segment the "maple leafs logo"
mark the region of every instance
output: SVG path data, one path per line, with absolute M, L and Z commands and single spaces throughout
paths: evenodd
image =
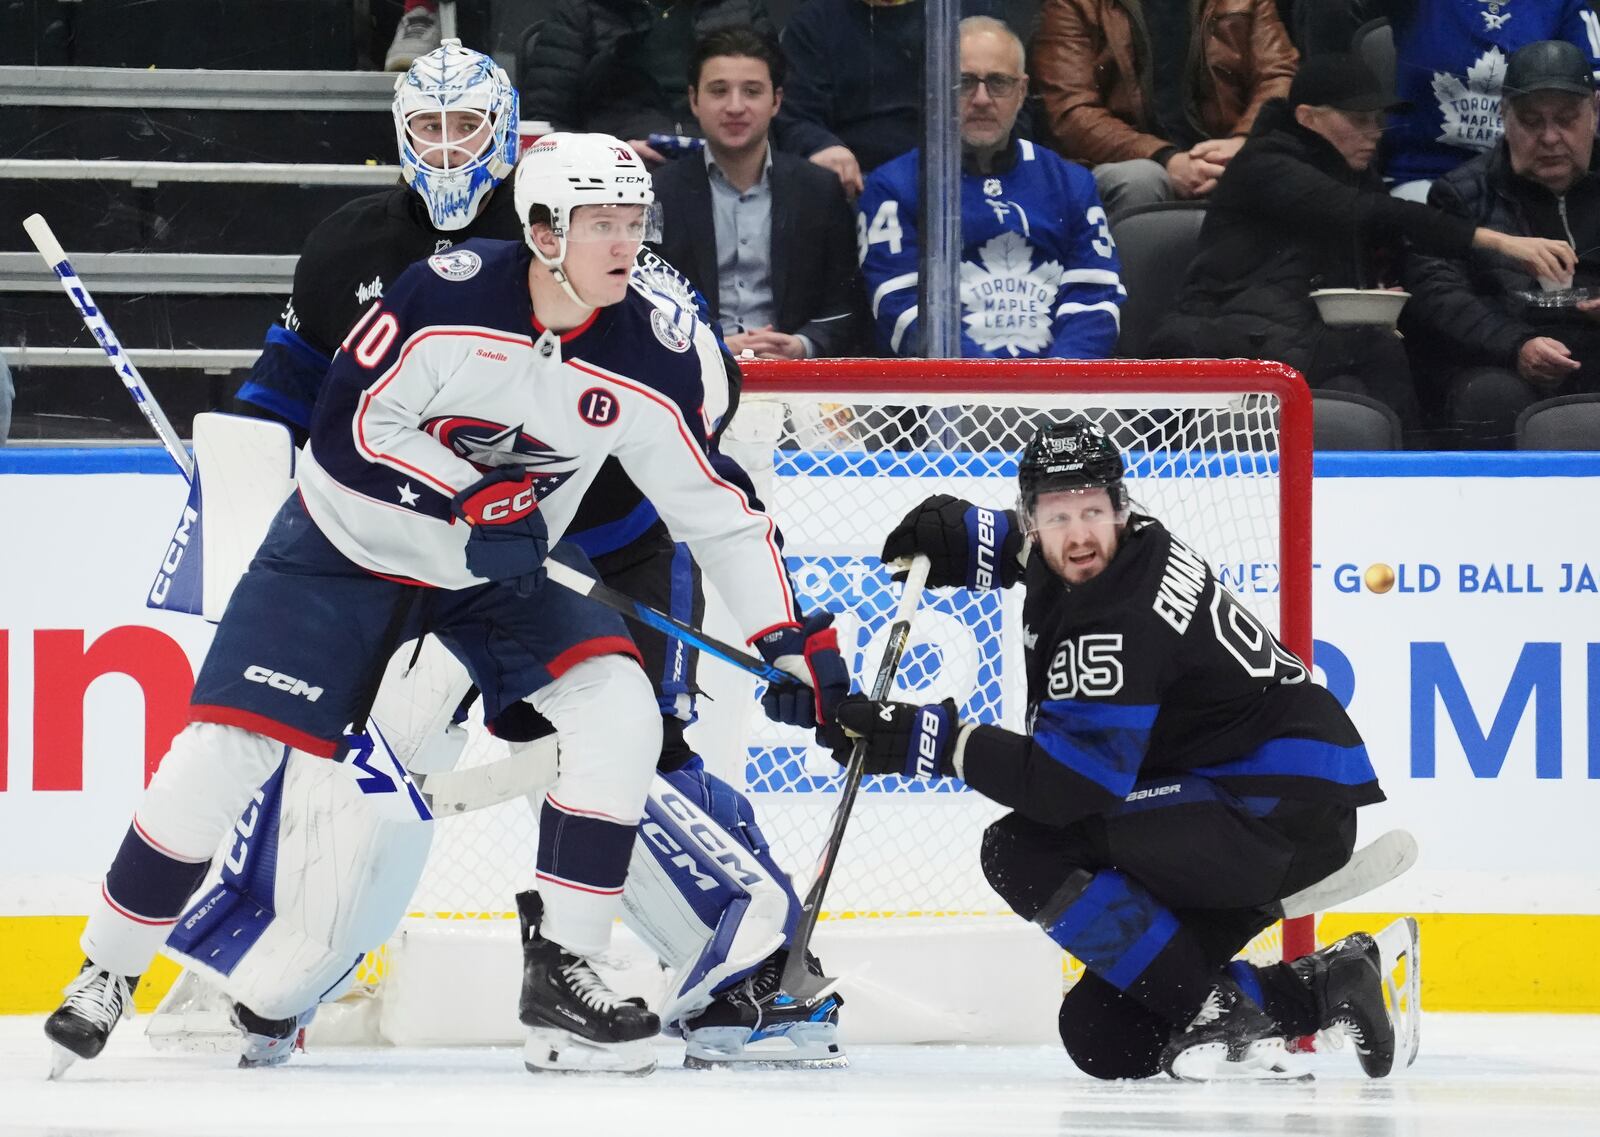
M 1009 231 L 1000 233 L 982 245 L 978 251 L 979 263 L 964 261 L 961 268 L 961 297 L 967 334 L 989 353 L 1007 352 L 1012 356 L 1035 355 L 1050 344 L 1052 336 L 1052 308 L 1061 282 L 1062 266 L 1051 259 L 1034 266 L 1032 246 L 1019 234 Z
M 1465 85 L 1455 73 L 1434 72 L 1432 90 L 1439 103 L 1442 122 L 1437 141 L 1471 149 L 1488 150 L 1498 143 L 1503 131 L 1500 105 L 1501 91 L 1506 69 L 1506 58 L 1499 48 L 1491 46 L 1467 71 Z

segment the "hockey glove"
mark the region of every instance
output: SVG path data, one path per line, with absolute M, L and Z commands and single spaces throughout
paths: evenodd
M 927 780 L 936 777 L 954 775 L 953 757 L 956 740 L 962 726 L 954 700 L 921 706 L 891 701 L 876 702 L 864 696 L 854 695 L 841 701 L 836 710 L 836 721 L 848 737 L 864 739 L 866 747 L 864 773 L 889 774 Z M 848 751 L 835 751 L 835 757 L 843 764 L 848 760 Z
M 521 464 L 499 466 L 451 498 L 452 512 L 472 527 L 465 548 L 466 567 L 473 575 L 492 581 L 515 580 L 517 596 L 528 597 L 544 580 L 543 564 L 549 547 L 547 526 L 538 509 L 533 477 Z
M 850 692 L 850 675 L 840 653 L 831 612 L 817 612 L 808 617 L 803 625 L 789 625 L 762 637 L 756 644 L 763 657 L 771 664 L 797 677 L 793 683 L 770 683 L 762 699 L 764 711 L 774 721 L 805 728 L 826 727 L 833 722 L 833 708 Z M 838 738 L 825 738 L 828 745 L 834 745 Z
M 916 554 L 926 555 L 931 563 L 927 587 L 961 587 L 981 591 L 1011 585 L 1021 576 L 1021 566 L 1018 560 L 1024 538 L 1010 511 L 976 506 L 966 500 L 938 493 L 913 509 L 887 536 L 880 558 L 886 563 L 909 559 Z M 896 572 L 892 579 L 904 581 L 906 570 Z

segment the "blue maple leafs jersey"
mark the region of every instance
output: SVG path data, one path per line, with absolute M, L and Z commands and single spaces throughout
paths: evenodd
M 1498 143 L 1502 135 L 1501 92 L 1508 56 L 1527 43 L 1550 39 L 1569 40 L 1585 52 L 1594 68 L 1600 69 L 1600 18 L 1581 0 L 1416 0 L 1391 4 L 1397 61 L 1397 95 L 1412 106 L 1393 115 L 1386 133 L 1384 174 L 1397 182 L 1437 178 Z
M 1125 291 L 1120 281 L 1120 266 L 1104 212 L 1090 172 L 1027 140 L 1015 140 L 1010 168 L 987 174 L 964 174 L 961 180 L 963 263 L 960 271 L 963 357 L 1104 359 L 1114 354 Z M 914 150 L 872 172 L 859 202 L 858 248 L 879 344 L 895 356 L 922 354 L 918 307 L 920 151 Z
M 596 311 L 588 324 L 557 335 L 534 322 L 527 282 L 531 253 L 522 242 L 472 240 L 409 267 L 351 329 L 333 359 L 313 412 L 309 443 L 299 463 L 299 485 L 307 510 L 331 543 L 352 562 L 378 574 L 456 590 L 483 583 L 465 568 L 466 526 L 453 518 L 449 500 L 495 466 L 515 463 L 529 467 L 552 544 L 563 536 L 605 460 L 615 456 L 632 482 L 645 486 L 675 539 L 686 542 L 750 639 L 793 620 L 793 600 L 770 518 L 713 468 L 706 443 L 730 407 L 730 391 L 716 335 L 686 305 L 635 277 L 623 302 Z

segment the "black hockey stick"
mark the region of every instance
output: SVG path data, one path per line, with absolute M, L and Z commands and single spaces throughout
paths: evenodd
M 819 918 L 821 906 L 863 776 L 866 753 L 866 739 L 857 739 L 852 748 L 827 841 L 820 856 L 815 878 L 802 903 L 802 909 L 788 947 L 788 955 L 782 977 L 782 991 L 796 999 L 807 1003 L 825 988 L 806 964 L 807 949 Z M 913 558 L 870 694 L 871 700 L 880 701 L 888 698 L 910 634 L 912 619 L 925 586 L 930 567 L 928 557 L 919 555 Z

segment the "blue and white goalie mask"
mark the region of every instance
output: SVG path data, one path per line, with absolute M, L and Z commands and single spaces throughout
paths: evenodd
M 403 177 L 409 186 L 423 199 L 434 227 L 443 231 L 459 230 L 473 221 L 484 198 L 511 173 L 516 163 L 518 96 L 505 71 L 487 56 L 462 46 L 458 40 L 447 39 L 435 50 L 417 59 L 408 71 L 397 79 L 392 107 Z

